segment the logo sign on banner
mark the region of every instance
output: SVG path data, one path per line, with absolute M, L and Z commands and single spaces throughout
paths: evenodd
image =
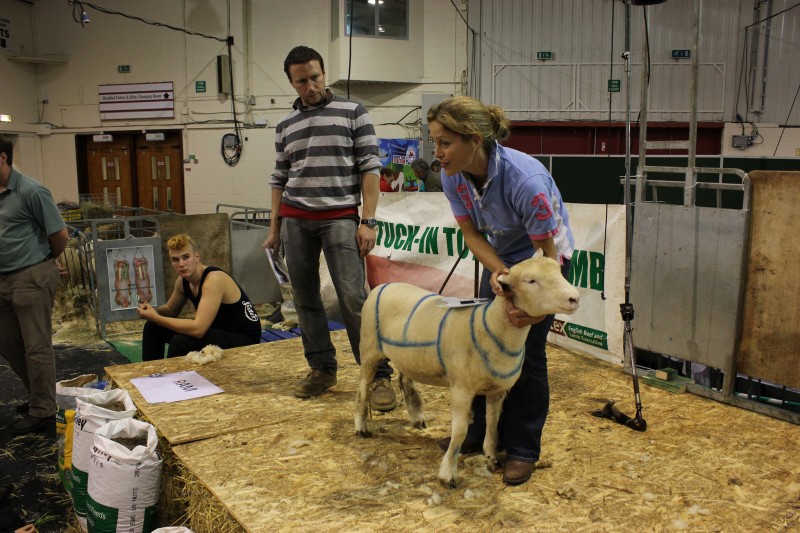
M 160 82 L 157 83 L 119 84 L 98 86 L 99 94 L 99 107 L 101 120 L 113 120 L 155 118 L 174 118 L 174 93 L 173 82 Z
M 460 254 L 460 259 L 442 294 L 446 296 L 474 297 L 475 275 L 475 262 L 452 215 L 449 203 L 443 193 L 381 193 L 376 217 L 379 221 L 376 246 L 367 257 L 367 274 L 370 288 L 388 282 L 406 282 L 437 293 Z M 557 315 L 549 337 L 550 341 L 560 346 L 589 354 L 605 360 L 621 364 L 623 360 L 622 321 L 618 306 L 624 299 L 624 263 L 625 215 L 623 206 L 608 206 L 608 224 L 606 228 L 606 205 L 567 204 L 576 247 L 572 261 L 570 281 L 581 292 L 581 306 L 574 315 Z
M 397 173 L 403 174 L 405 179 L 405 189 L 414 186 L 418 186 L 417 180 L 411 169 L 410 164 L 419 157 L 419 140 L 415 139 L 379 139 L 379 156 L 382 166 L 391 168 Z

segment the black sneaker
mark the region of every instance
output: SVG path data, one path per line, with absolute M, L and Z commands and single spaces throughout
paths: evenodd
M 51 424 L 54 428 L 55 417 L 53 415 L 44 417 L 38 417 L 28 414 L 11 427 L 11 433 L 15 435 L 22 435 L 34 432 L 44 428 Z
M 294 387 L 294 396 L 300 398 L 307 398 L 316 396 L 331 387 L 337 384 L 336 374 L 330 374 L 320 370 L 316 370 L 312 369 L 303 380 L 302 380 Z

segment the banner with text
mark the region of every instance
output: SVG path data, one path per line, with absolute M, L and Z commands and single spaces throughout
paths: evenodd
M 474 295 L 476 274 L 474 257 L 465 246 L 463 238 L 443 193 L 381 193 L 377 208 L 378 233 L 376 246 L 367 258 L 367 275 L 370 288 L 389 281 L 407 282 L 437 293 L 451 270 L 452 274 L 442 294 L 446 296 L 470 297 Z M 625 219 L 624 207 L 616 205 L 567 204 L 576 247 L 572 262 L 570 280 L 581 292 L 581 308 L 573 315 L 557 315 L 549 339 L 557 345 L 591 354 L 602 359 L 622 364 L 623 359 L 622 322 L 619 311 L 624 295 L 624 261 Z

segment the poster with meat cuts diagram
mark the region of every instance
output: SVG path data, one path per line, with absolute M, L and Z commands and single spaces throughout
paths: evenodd
M 136 309 L 141 302 L 152 302 L 155 290 L 154 249 L 150 245 L 121 248 L 110 248 L 106 250 L 106 261 L 109 284 L 110 308 L 112 312 L 124 309 Z

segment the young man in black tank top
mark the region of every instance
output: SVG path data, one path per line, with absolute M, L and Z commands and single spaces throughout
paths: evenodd
M 171 264 L 178 275 L 173 292 L 166 303 L 155 308 L 147 303 L 139 304 L 138 315 L 147 321 L 143 331 L 142 356 L 144 361 L 163 358 L 164 348 L 168 344 L 167 357 L 181 356 L 213 344 L 225 349 L 259 343 L 261 331 L 260 321 L 249 298 L 233 278 L 221 269 L 203 264 L 191 236 L 180 234 L 172 237 L 167 243 Z M 187 301 L 192 301 L 196 309 L 195 318 L 177 318 Z

